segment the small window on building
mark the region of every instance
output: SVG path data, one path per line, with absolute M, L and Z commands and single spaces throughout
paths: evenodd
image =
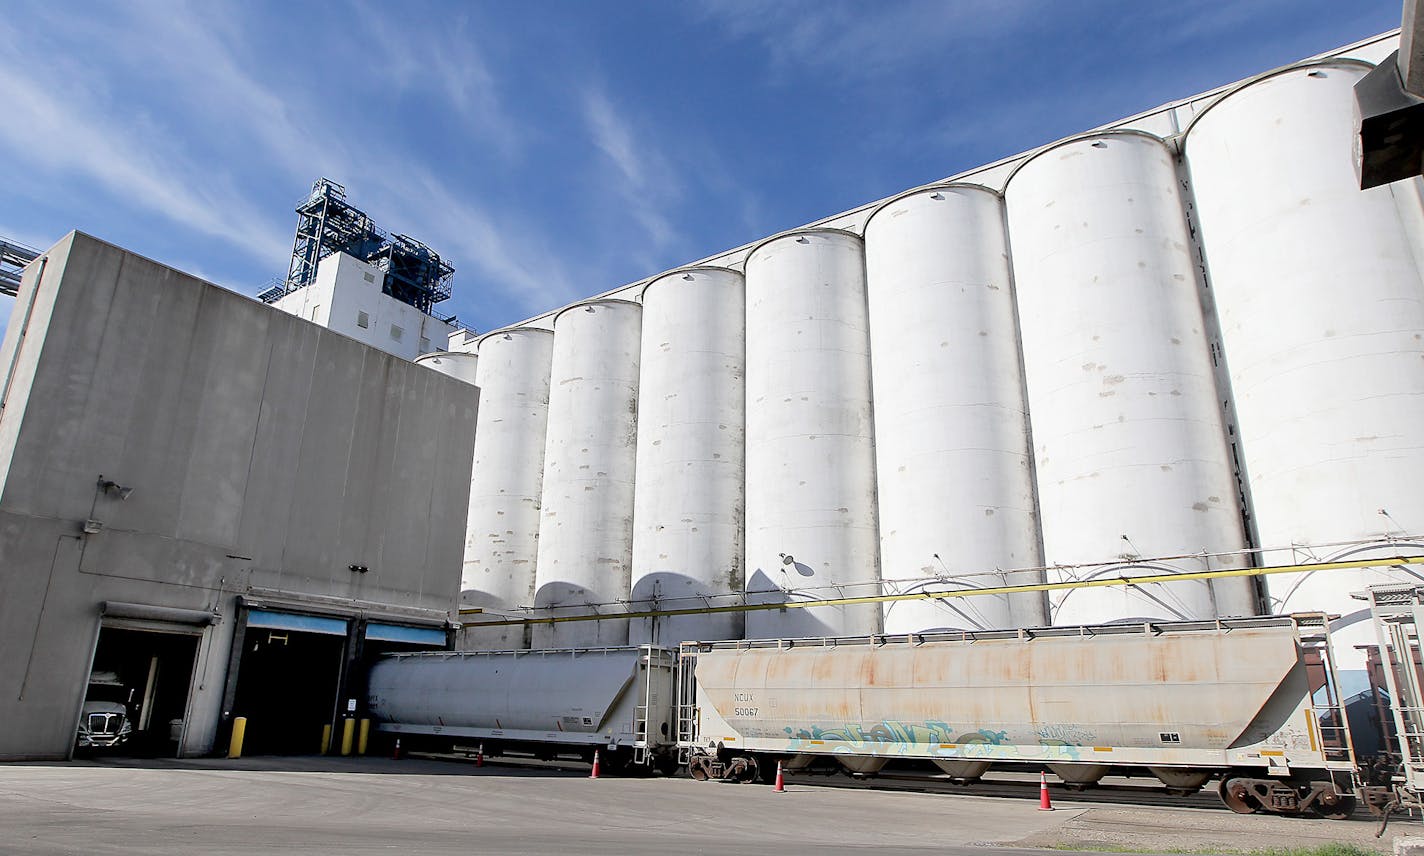
M 375 277 L 373 273 L 369 272 L 364 272 L 363 275 L 366 282 L 370 283 L 374 283 Z
M 403 328 L 393 324 L 390 329 L 390 336 L 393 340 L 398 342 L 402 340 L 403 334 Z
M 420 339 L 420 350 L 422 353 L 429 352 L 431 348 L 430 338 L 422 336 Z
M 320 304 L 312 307 L 311 314 L 311 321 L 317 321 L 319 316 Z
M 357 320 L 357 326 L 364 329 L 369 328 L 369 316 L 367 312 L 363 311 L 358 311 Z

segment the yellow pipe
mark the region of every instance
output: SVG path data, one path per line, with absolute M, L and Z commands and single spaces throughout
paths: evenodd
M 1319 563 L 1128 577 L 1106 578 L 1082 581 L 1006 586 L 959 590 L 812 600 L 781 603 L 739 604 L 725 606 L 559 616 L 468 622 L 463 623 L 463 627 L 485 627 L 628 619 L 853 605 L 916 600 L 939 600 L 987 595 L 1132 585 L 1337 570 L 1407 564 L 1424 564 L 1424 555 L 1378 559 Z
M 358 738 L 357 745 L 357 753 L 363 756 L 367 754 L 371 721 L 369 718 L 362 718 L 359 722 Z
M 328 723 L 323 725 L 319 754 L 324 755 L 328 754 L 330 749 L 332 732 L 332 725 Z
M 247 721 L 247 717 L 236 717 L 233 721 L 232 731 L 229 749 L 227 757 L 230 759 L 236 759 L 241 758 L 244 738 Z
M 355 725 L 355 721 L 349 717 L 343 720 L 341 744 L 341 756 L 350 756 L 352 753 Z

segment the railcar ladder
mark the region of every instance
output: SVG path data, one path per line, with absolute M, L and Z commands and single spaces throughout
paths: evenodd
M 690 756 L 691 748 L 699 738 L 699 719 L 696 701 L 696 686 L 695 677 L 696 655 L 695 649 L 685 647 L 680 650 L 676 667 L 677 695 L 677 714 L 676 733 L 679 763 L 686 764 Z
M 1319 735 L 1321 751 L 1328 769 L 1347 772 L 1353 776 L 1357 765 L 1346 713 L 1339 688 L 1338 678 L 1328 634 L 1328 617 L 1321 615 L 1297 618 L 1306 673 L 1310 694 L 1312 722 Z
M 1419 627 L 1424 621 L 1424 586 L 1373 586 L 1368 593 L 1380 647 L 1380 656 L 1390 700 L 1401 763 L 1400 773 L 1394 782 L 1410 795 L 1412 805 L 1419 806 L 1424 795 L 1424 668 L 1421 664 L 1421 644 Z
M 665 711 L 664 702 L 659 699 L 659 686 L 662 685 L 665 692 L 674 691 L 672 686 L 664 684 L 665 679 L 674 670 L 666 650 L 650 646 L 644 646 L 640 658 L 643 685 L 641 703 L 635 707 L 634 732 L 634 762 L 640 764 L 646 764 L 652 751 L 650 736 L 650 717 L 652 713 Z M 659 714 L 659 726 L 666 732 L 666 716 Z

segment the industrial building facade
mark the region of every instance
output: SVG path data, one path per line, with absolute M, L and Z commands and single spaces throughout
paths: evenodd
M 1353 168 L 1353 86 L 1398 43 L 1387 35 L 1190 99 L 622 288 L 479 339 L 476 379 L 482 389 L 461 596 L 472 620 L 599 613 L 609 620 L 534 625 L 527 643 L 539 647 L 716 638 L 800 637 L 1200 618 L 1310 609 L 1338 613 L 1343 633 L 1364 613 L 1349 593 L 1409 572 L 1403 568 L 1220 579 L 881 604 L 851 604 L 643 618 L 635 613 L 734 604 L 774 604 L 1420 554 L 1424 510 L 1424 206 L 1419 178 L 1361 192 Z M 508 626 L 466 630 L 464 647 L 500 647 L 525 641 Z
M 1360 192 L 1352 170 L 1353 85 L 1395 46 L 1391 35 L 1221 89 L 668 272 L 476 339 L 452 336 L 452 351 L 410 362 L 76 233 L 29 266 L 0 354 L 0 722 L 0 759 L 67 756 L 92 674 L 118 675 L 152 751 L 192 754 L 213 750 L 232 716 L 249 716 L 257 751 L 315 751 L 321 727 L 346 715 L 373 654 L 443 644 L 457 600 L 472 621 L 517 620 L 460 634 L 463 648 L 588 646 L 1186 619 L 1304 610 L 1337 612 L 1341 652 L 1366 625 L 1350 593 L 1408 572 L 1404 568 L 1158 583 L 934 600 L 797 606 L 825 600 L 1424 554 L 1424 192 L 1418 179 Z M 293 253 L 306 295 L 284 288 L 272 300 L 315 301 L 320 265 L 373 274 L 302 242 Z M 391 338 L 391 321 L 348 306 L 339 321 Z M 599 617 L 594 621 L 517 623 L 552 616 Z
M 233 716 L 248 716 L 251 749 L 261 752 L 315 752 L 324 725 L 347 715 L 346 699 L 360 697 L 364 663 L 379 652 L 446 646 L 455 589 L 477 396 L 473 387 L 75 232 L 28 266 L 0 356 L 6 377 L 0 423 L 0 651 L 0 759 L 65 757 L 71 752 L 90 677 L 123 688 L 134 730 L 129 749 L 157 754 L 202 754 L 211 750 Z

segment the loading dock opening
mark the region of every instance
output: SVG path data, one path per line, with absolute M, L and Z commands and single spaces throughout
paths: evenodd
M 95 717 L 94 746 L 77 746 L 79 752 L 103 752 L 107 754 L 156 757 L 178 755 L 181 747 L 200 633 L 179 631 L 169 632 L 105 624 L 101 626 L 85 697 L 81 730 Z M 116 729 L 126 719 L 128 732 L 123 741 L 110 746 L 100 739 L 98 729 L 107 721 Z M 112 719 L 114 713 L 122 716 L 124 720 Z
M 333 721 L 348 641 L 348 624 L 345 620 L 254 609 L 247 611 L 232 716 L 247 718 L 244 754 L 311 754 L 317 752 L 323 726 Z

